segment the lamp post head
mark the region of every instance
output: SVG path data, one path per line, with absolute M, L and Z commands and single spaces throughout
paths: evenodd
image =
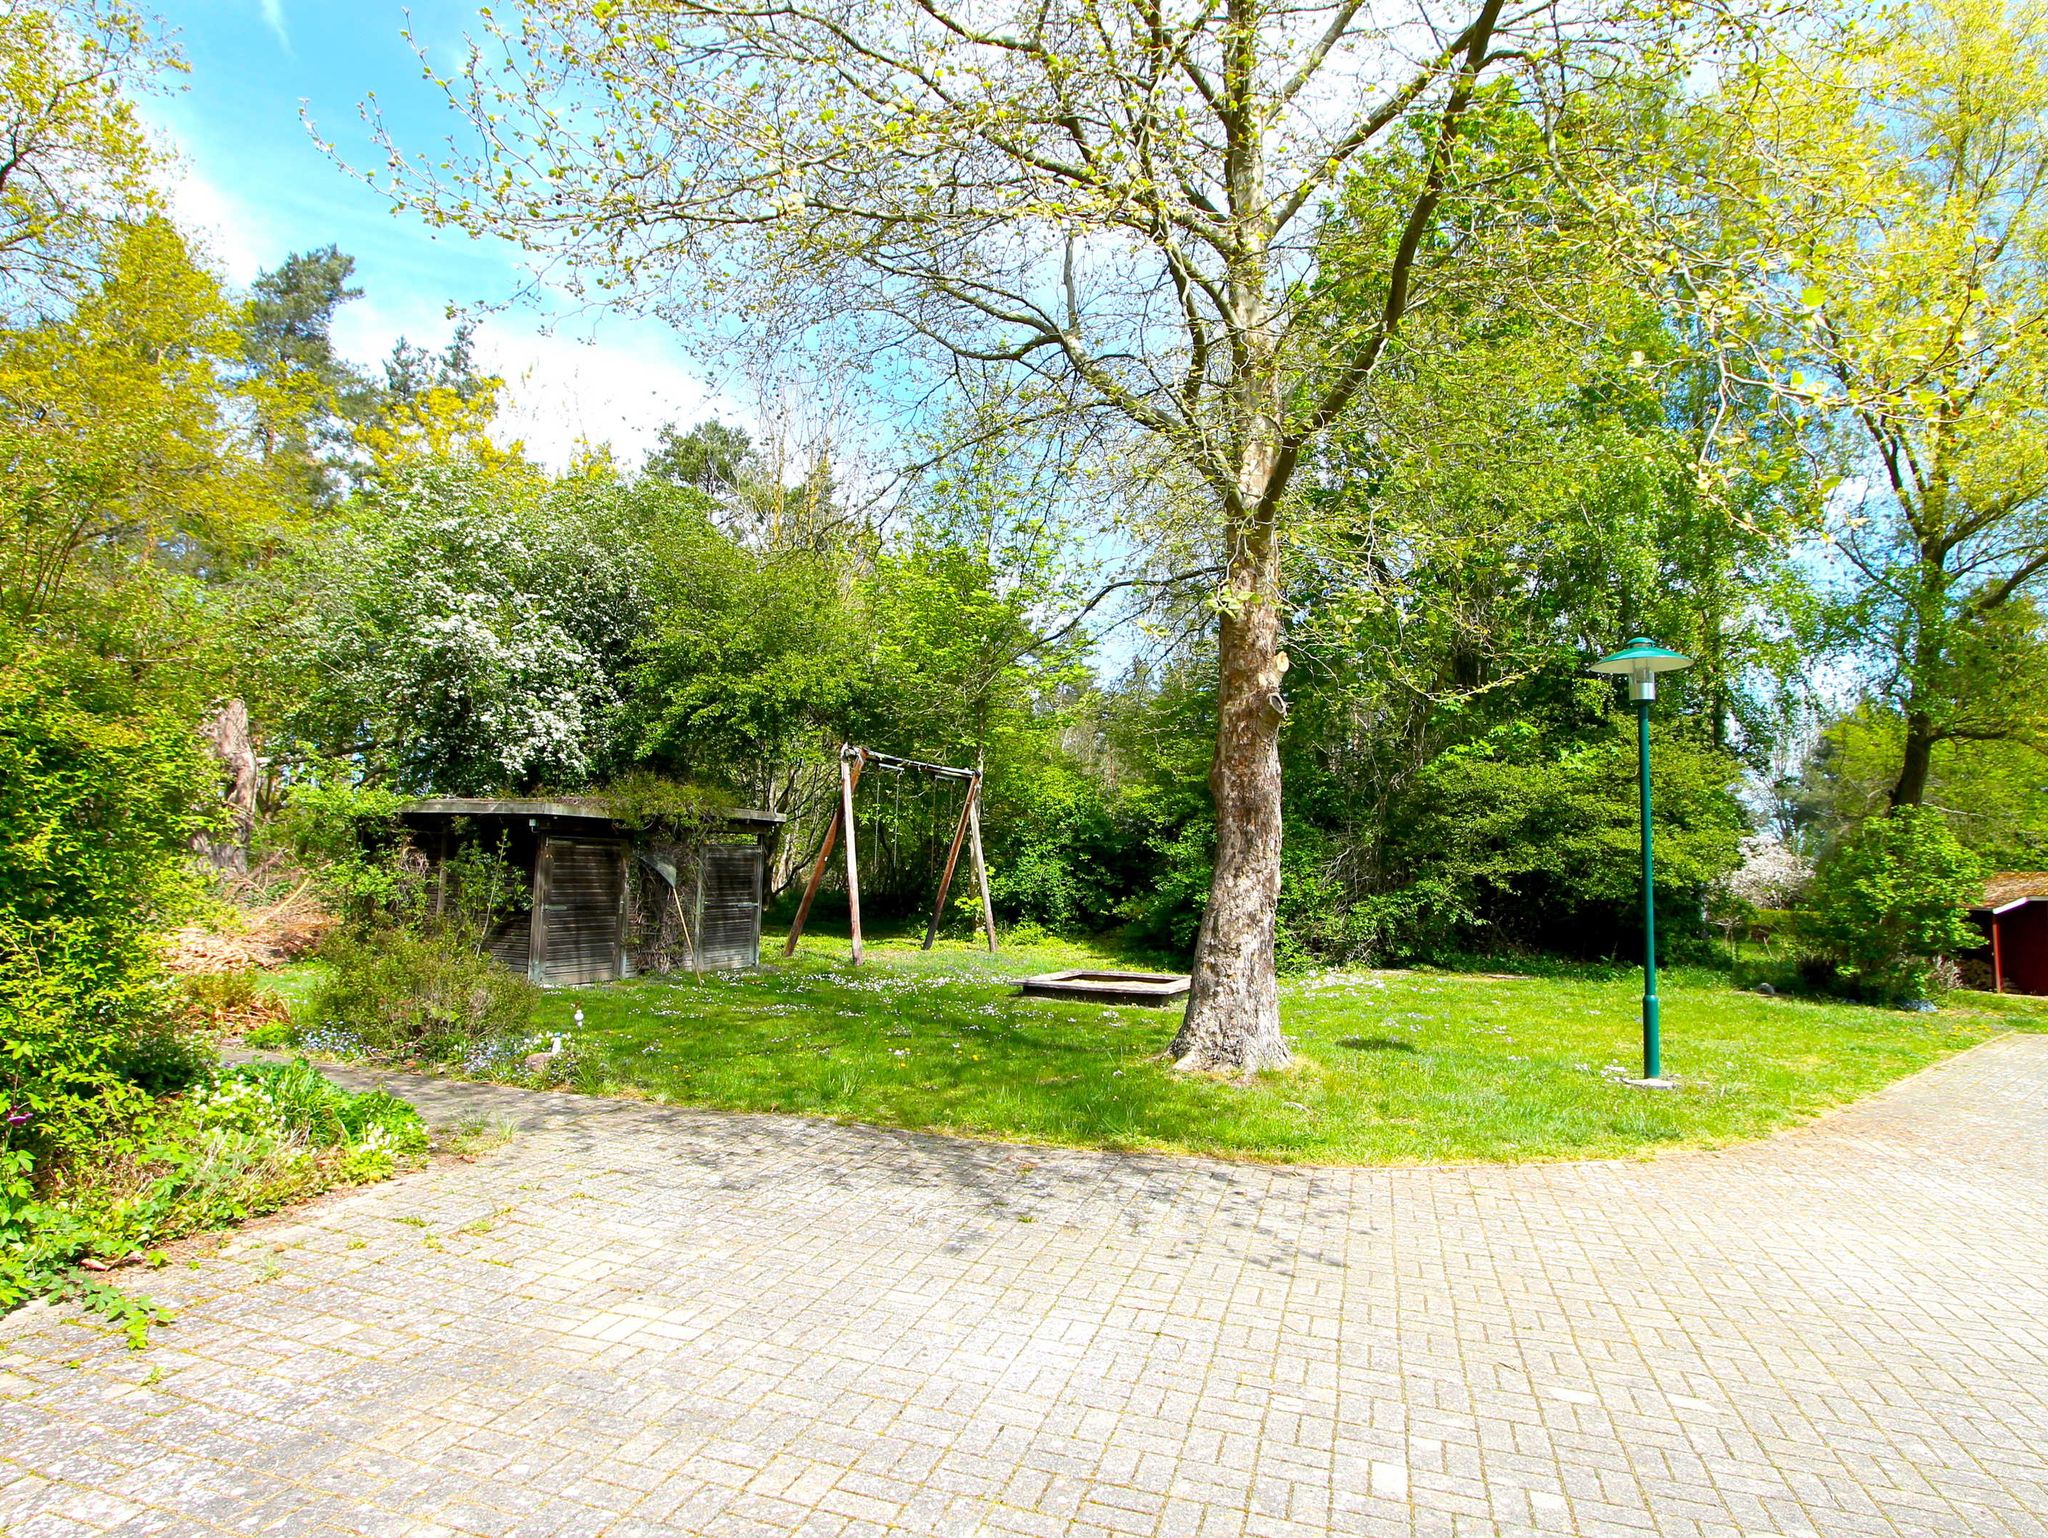
M 1630 701 L 1640 703 L 1656 698 L 1656 676 L 1660 673 L 1682 670 L 1692 665 L 1692 659 L 1662 647 L 1646 637 L 1635 637 L 1621 649 L 1591 664 L 1590 671 L 1602 674 L 1622 676 L 1629 680 Z

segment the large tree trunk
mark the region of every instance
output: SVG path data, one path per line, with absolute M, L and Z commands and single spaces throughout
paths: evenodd
M 202 838 L 201 850 L 222 871 L 247 872 L 255 819 L 259 769 L 251 741 L 250 723 L 246 705 L 238 698 L 225 703 L 202 729 L 203 738 L 222 769 L 222 793 L 228 809 L 228 828 L 225 838 Z
M 1920 559 L 1920 592 L 1916 595 L 1912 660 L 1904 709 L 1905 731 L 1900 772 L 1890 795 L 1890 810 L 1920 805 L 1925 799 L 1936 735 L 1928 704 L 1931 681 L 1939 677 L 1943 650 L 1935 638 L 1945 630 L 1948 583 L 1939 552 L 1930 552 L 1923 544 Z M 1945 496 L 1938 494 L 1928 499 L 1937 509 L 1945 504 Z
M 1294 461 L 1280 450 L 1282 395 L 1262 268 L 1253 263 L 1232 282 L 1232 312 L 1242 326 L 1239 393 L 1244 431 L 1234 497 L 1224 509 L 1225 587 L 1218 643 L 1217 740 L 1209 778 L 1217 833 L 1210 894 L 1197 939 L 1186 1014 L 1170 1050 L 1179 1070 L 1251 1072 L 1285 1066 L 1291 1057 L 1280 1028 L 1273 946 L 1281 876 L 1282 812 L 1279 736 L 1286 710 L 1279 689 L 1288 663 L 1281 646 L 1278 508 Z M 1253 134 L 1232 148 L 1232 207 L 1260 211 L 1258 143 Z M 1248 244 L 1261 251 L 1270 233 L 1260 212 L 1247 225 Z
M 1217 845 L 1210 895 L 1198 938 L 1186 1016 L 1171 1048 L 1178 1069 L 1249 1072 L 1287 1065 L 1290 1055 L 1280 1029 L 1274 961 L 1274 939 L 1282 840 L 1279 732 L 1285 715 L 1279 688 L 1286 665 L 1279 617 L 1277 536 L 1270 516 L 1258 516 L 1232 532 L 1228 604 L 1219 633 L 1218 730 L 1210 781 L 1215 810 Z
M 1931 722 L 1925 712 L 1909 710 L 1900 775 L 1891 793 L 1890 806 L 1895 810 L 1904 806 L 1917 806 L 1924 801 L 1931 765 L 1931 755 L 1935 740 Z

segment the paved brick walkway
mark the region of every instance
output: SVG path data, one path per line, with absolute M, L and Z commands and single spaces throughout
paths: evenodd
M 785 1119 L 721 1116 L 452 1086 L 424 1090 L 435 1115 L 458 1103 L 514 1107 L 529 1129 L 497 1154 L 334 1198 L 247 1231 L 222 1255 L 148 1279 L 183 1315 L 152 1351 L 136 1356 L 40 1307 L 0 1322 L 0 1528 L 16 1536 L 97 1533 L 1149 1535 L 1473 1534 L 2048 1535 L 2048 1037 L 2002 1039 L 1803 1131 L 1737 1150 L 1648 1162 L 1313 1172 L 994 1147 Z

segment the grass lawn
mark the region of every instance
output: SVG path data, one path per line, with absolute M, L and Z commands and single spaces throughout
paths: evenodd
M 1285 983 L 1282 1014 L 1299 1066 L 1243 1086 L 1173 1074 L 1161 1060 L 1180 1011 L 1067 1004 L 1016 998 L 1010 979 L 1063 966 L 1116 964 L 1118 958 L 1075 944 L 1035 945 L 992 957 L 958 941 L 921 954 L 911 939 L 873 944 L 866 967 L 848 966 L 844 939 L 807 939 L 795 960 L 783 962 L 778 937 L 759 972 L 644 980 L 550 993 L 541 1007 L 540 1028 L 562 1030 L 580 1004 L 589 1059 L 580 1087 L 703 1107 L 816 1114 L 864 1122 L 1057 1144 L 1180 1151 L 1294 1162 L 1367 1163 L 1618 1155 L 1752 1138 L 1858 1096 L 2006 1029 L 2048 1029 L 2048 1002 L 1959 994 L 1936 1015 L 1738 993 L 1713 972 L 1671 969 L 1663 984 L 1666 1066 L 1683 1087 L 1669 1093 L 1629 1089 L 1615 1080 L 1639 1069 L 1639 976 L 1621 971 L 1531 977 L 1446 973 L 1327 973 Z

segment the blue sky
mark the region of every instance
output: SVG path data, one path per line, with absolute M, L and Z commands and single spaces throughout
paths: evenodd
M 443 136 L 447 113 L 401 32 L 407 24 L 441 64 L 452 60 L 474 22 L 475 5 L 419 0 L 158 0 L 192 68 L 182 91 L 146 102 L 145 113 L 183 162 L 176 209 L 229 278 L 241 284 L 293 252 L 335 243 L 356 257 L 364 298 L 347 307 L 335 333 L 344 350 L 364 363 L 383 357 L 398 336 L 435 344 L 449 333 L 448 306 L 503 303 L 521 286 L 521 256 L 508 245 L 434 234 L 349 177 L 316 146 L 300 119 L 302 106 L 323 134 L 366 161 L 373 161 L 357 106 L 373 92 L 394 129 L 406 143 L 429 148 Z M 560 465 L 578 440 L 606 441 L 635 457 L 662 422 L 747 416 L 730 398 L 714 396 L 676 338 L 656 323 L 617 316 L 546 315 L 529 306 L 483 317 L 478 341 L 486 363 L 512 381 L 505 435 L 523 438 L 538 458 Z

